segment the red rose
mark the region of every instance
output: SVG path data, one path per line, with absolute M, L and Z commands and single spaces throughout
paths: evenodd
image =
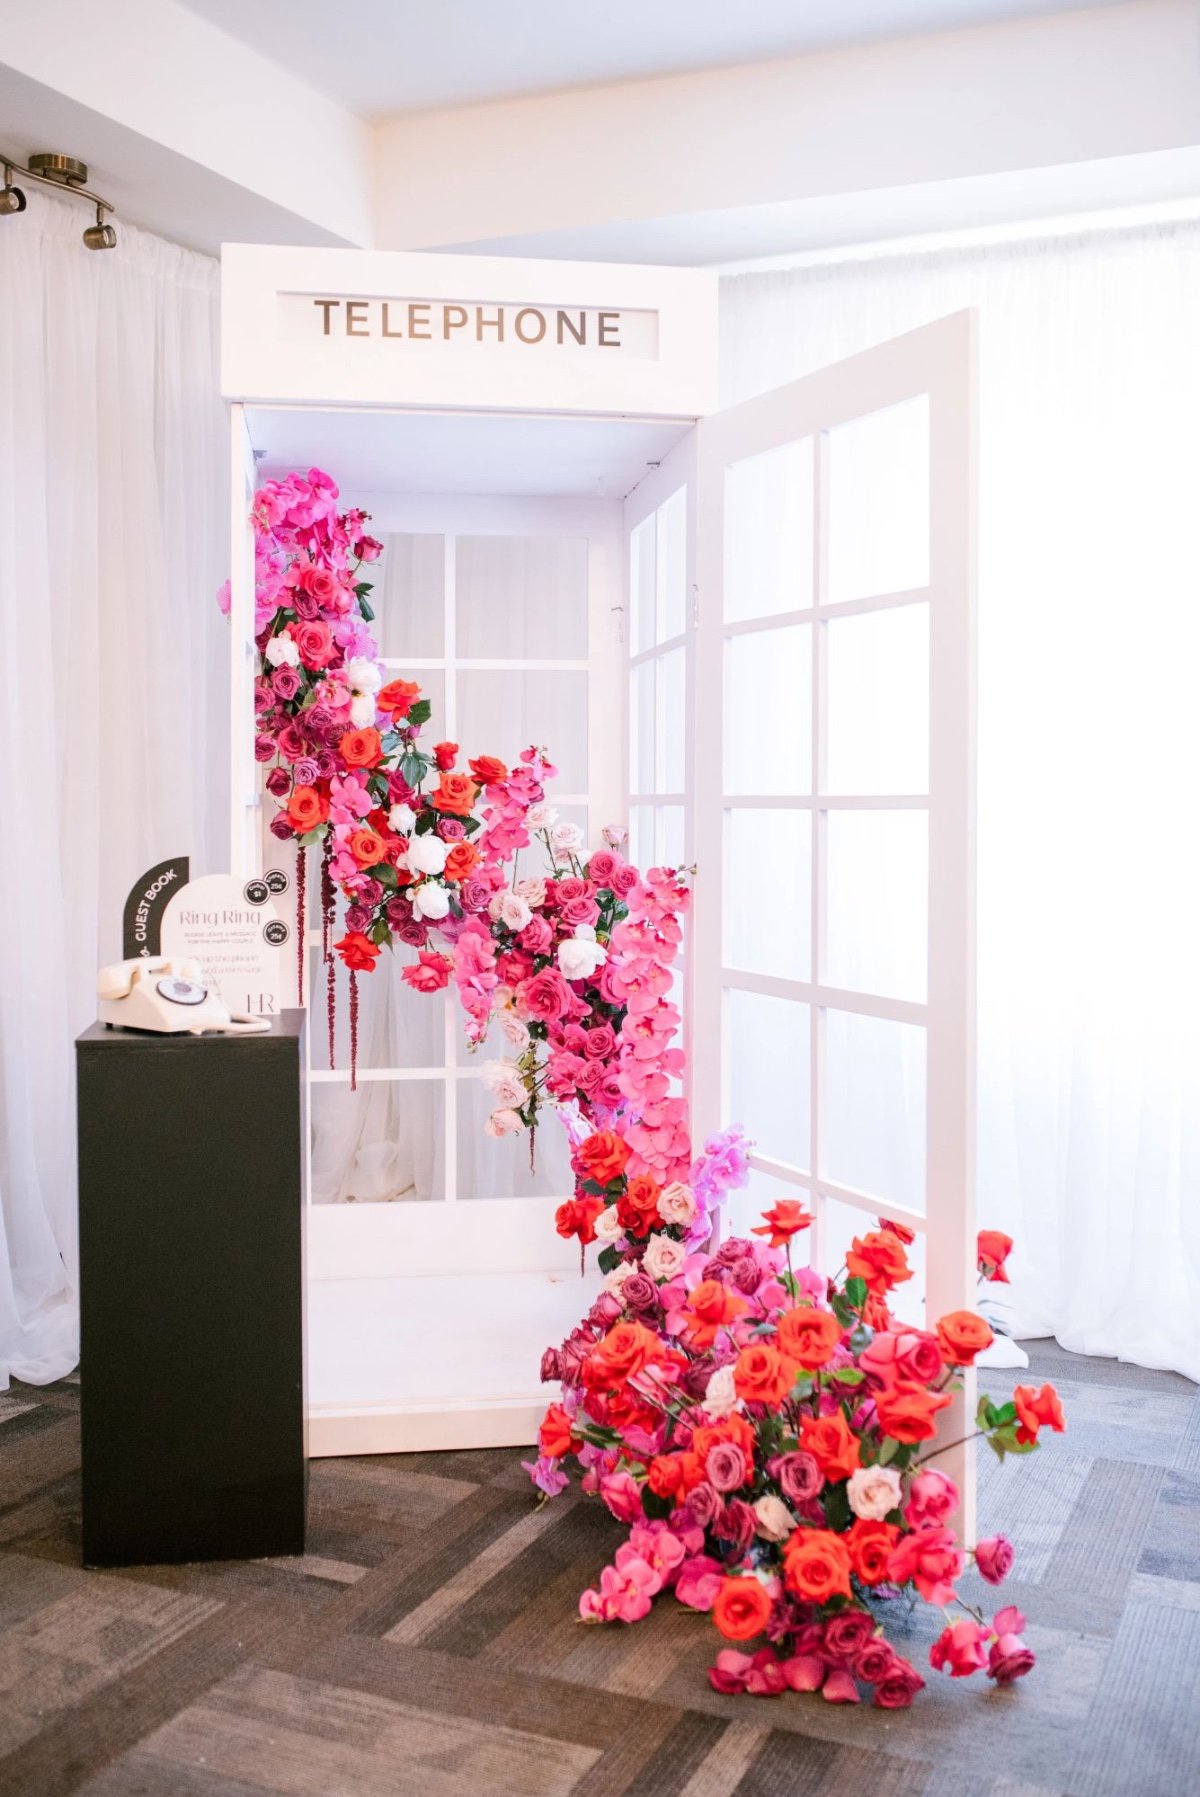
M 471 757 L 468 765 L 472 774 L 481 787 L 497 784 L 508 777 L 508 769 L 503 762 L 492 756 Z
M 724 1578 L 712 1608 L 712 1619 L 716 1627 L 727 1639 L 746 1640 L 762 1633 L 770 1617 L 772 1602 L 761 1582 L 752 1575 Z
M 575 1152 L 574 1164 L 581 1178 L 605 1186 L 622 1174 L 629 1157 L 630 1149 L 613 1131 L 601 1130 L 588 1137 Z
M 366 935 L 360 932 L 350 932 L 334 945 L 347 968 L 355 972 L 372 972 L 381 951 Z
M 406 716 L 412 706 L 420 697 L 421 689 L 417 683 L 403 680 L 395 680 L 385 685 L 379 692 L 376 700 L 377 710 L 389 713 L 394 719 Z
M 295 624 L 291 629 L 302 662 L 307 668 L 318 669 L 326 667 L 338 652 L 329 625 L 322 621 L 312 621 Z
M 436 767 L 439 771 L 447 772 L 453 769 L 459 752 L 459 744 L 447 741 L 434 745 L 433 753 Z

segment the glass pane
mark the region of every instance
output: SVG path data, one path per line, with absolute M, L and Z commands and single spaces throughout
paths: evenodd
M 456 637 L 458 657 L 465 659 L 586 659 L 588 652 L 587 542 L 582 538 L 458 537 L 456 544 Z
M 759 1153 L 807 1171 L 810 1153 L 809 1110 L 809 1006 L 790 1000 L 737 990 L 726 991 L 725 1057 L 728 1097 L 726 1122 L 740 1124 Z
M 631 653 L 636 654 L 654 645 L 656 626 L 656 519 L 653 513 L 630 533 L 630 598 L 632 614 L 630 632 Z
M 928 820 L 925 811 L 831 811 L 826 816 L 827 901 L 825 982 L 834 986 L 923 1002 L 926 992 L 928 870 Z
M 630 791 L 634 794 L 652 793 L 655 789 L 655 711 L 656 663 L 648 660 L 630 670 L 629 714 L 630 720 Z
M 748 1185 L 730 1193 L 725 1205 L 721 1230 L 722 1240 L 732 1236 L 747 1237 L 752 1229 L 761 1223 L 763 1213 L 781 1199 L 795 1200 L 811 1211 L 811 1198 L 807 1188 L 764 1173 L 756 1168 L 750 1168 Z M 793 1237 L 791 1258 L 794 1268 L 811 1264 L 811 1231 L 806 1231 Z
M 821 1175 L 847 1187 L 922 1211 L 925 1207 L 926 1032 L 921 1026 L 831 1009 L 826 1012 L 824 1072 L 825 1145 Z
M 734 795 L 808 794 L 811 790 L 811 625 L 799 625 L 736 636 L 726 641 L 724 791 Z
M 444 538 L 440 535 L 390 534 L 381 538 L 384 546 L 380 559 L 362 571 L 361 578 L 373 584 L 368 600 L 375 614 L 375 633 L 381 657 L 439 658 L 444 652 Z
M 656 864 L 655 831 L 655 807 L 647 805 L 629 805 L 629 840 L 627 846 L 627 857 L 636 868 L 643 869 Z
M 828 1276 L 835 1276 L 845 1264 L 846 1253 L 855 1238 L 879 1229 L 880 1221 L 873 1212 L 853 1207 L 831 1197 L 822 1200 L 822 1271 Z M 913 1327 L 925 1327 L 925 1289 L 926 1245 L 924 1233 L 918 1231 L 913 1242 L 904 1244 L 904 1252 L 913 1276 L 888 1293 L 887 1306 L 901 1321 Z
M 348 1083 L 318 1082 L 309 1088 L 312 1143 L 311 1189 L 314 1203 L 442 1201 L 444 1197 L 444 1080 L 367 1081 L 352 1092 Z
M 656 822 L 654 864 L 662 866 L 677 867 L 683 866 L 686 852 L 685 843 L 685 813 L 682 805 L 656 807 Z
M 381 955 L 372 973 L 358 975 L 358 1067 L 366 1069 L 441 1067 L 444 1062 L 444 995 L 415 993 L 401 978 L 401 967 L 416 959 L 416 950 L 401 946 Z M 309 1016 L 310 1058 L 314 1070 L 329 1069 L 327 971 L 318 947 L 309 951 L 307 1002 Z M 350 1064 L 349 976 L 339 956 L 333 959 L 335 1007 L 334 1066 L 347 1072 Z M 335 940 L 344 933 L 343 912 L 340 905 Z
M 726 544 L 725 567 L 725 619 L 731 622 L 805 609 L 812 604 L 813 556 L 813 442 L 806 438 L 732 464 L 726 471 L 725 508 Z
M 431 715 L 429 721 L 421 728 L 419 735 L 421 746 L 427 749 L 438 742 L 447 738 L 449 729 L 446 706 L 446 675 L 444 669 L 421 669 L 410 675 L 406 667 L 389 670 L 384 678 L 411 678 L 419 684 L 422 694 L 431 704 Z M 478 752 L 471 748 L 470 753 Z
M 799 980 L 810 979 L 811 855 L 811 814 L 807 811 L 734 807 L 725 813 L 724 963 L 733 968 Z M 764 917 L 762 894 L 769 894 L 786 924 L 773 928 Z
M 829 486 L 828 523 L 829 601 L 834 602 L 923 587 L 929 581 L 929 425 L 927 396 L 921 396 L 837 427 L 829 432 Z
M 498 1105 L 481 1081 L 473 1078 L 457 1082 L 457 1180 L 459 1200 L 472 1200 L 540 1196 L 560 1201 L 572 1195 L 573 1183 L 567 1134 L 557 1115 L 547 1110 L 536 1132 L 533 1170 L 530 1166 L 530 1138 L 527 1132 L 496 1138 L 485 1133 L 485 1122 Z M 498 1044 L 489 1059 L 503 1058 Z
M 927 604 L 923 603 L 832 620 L 824 626 L 827 632 L 827 791 L 834 794 L 925 794 L 928 786 L 929 696 L 929 625 Z
M 457 738 L 474 753 L 494 754 L 511 765 L 528 745 L 546 746 L 559 772 L 557 788 L 567 794 L 587 792 L 588 740 L 588 674 L 546 670 L 539 672 L 466 670 L 458 674 Z
M 687 566 L 687 491 L 681 487 L 658 508 L 656 572 L 657 602 L 657 641 L 661 643 L 681 635 L 685 629 Z
M 682 647 L 656 658 L 654 665 L 656 676 L 656 712 L 655 737 L 656 791 L 666 793 L 681 793 L 684 788 L 686 669 L 686 651 Z

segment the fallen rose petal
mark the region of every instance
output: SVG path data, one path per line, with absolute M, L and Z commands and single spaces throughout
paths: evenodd
M 850 1673 L 841 1669 L 835 1669 L 830 1671 L 822 1689 L 823 1698 L 831 1702 L 859 1703 L 860 1698 L 856 1683 Z

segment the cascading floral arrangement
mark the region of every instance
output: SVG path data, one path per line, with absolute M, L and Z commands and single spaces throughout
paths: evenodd
M 565 1488 L 570 1458 L 630 1534 L 579 1607 L 585 1622 L 637 1622 L 666 1588 L 686 1607 L 707 1612 L 730 1646 L 718 1652 L 709 1678 L 719 1692 L 819 1691 L 831 1702 L 859 1702 L 864 1687 L 881 1708 L 907 1707 L 925 1680 L 887 1641 L 880 1621 L 888 1602 L 910 1592 L 946 1611 L 957 1606 L 930 1650 L 930 1665 L 959 1677 L 983 1670 L 999 1684 L 1011 1683 L 1033 1667 L 1020 1611 L 1007 1605 L 989 1619 L 955 1589 L 968 1558 L 948 1525 L 960 1501 L 953 1480 L 931 1463 L 946 1449 L 930 1445 L 962 1372 L 993 1339 L 989 1324 L 973 1310 L 950 1313 L 929 1330 L 909 1328 L 891 1315 L 888 1294 L 911 1276 L 904 1248 L 912 1233 L 888 1221 L 853 1241 L 837 1279 L 791 1267 L 791 1240 L 812 1218 L 795 1200 L 776 1203 L 750 1238 L 727 1240 L 715 1254 L 655 1232 L 643 1246 L 628 1240 L 584 1322 L 543 1360 L 543 1378 L 562 1381 L 562 1397 L 545 1414 L 531 1476 L 548 1496 Z M 1064 1429 L 1063 1409 L 1051 1384 L 1019 1388 L 1007 1404 L 980 1397 L 974 1430 L 1001 1456 L 1034 1451 L 1042 1428 Z M 982 1579 L 998 1586 L 1013 1565 L 1012 1544 L 997 1535 L 968 1550 Z M 996 1231 L 980 1237 L 980 1272 L 1001 1278 L 1011 1241 Z

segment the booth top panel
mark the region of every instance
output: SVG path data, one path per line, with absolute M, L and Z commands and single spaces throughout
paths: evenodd
M 246 413 L 249 436 L 258 458 L 260 475 L 268 478 L 317 466 L 335 471 L 342 491 L 356 496 L 465 495 L 553 498 L 620 499 L 625 497 L 692 427 L 685 421 L 468 413 L 252 407 Z
M 715 406 L 717 366 L 717 276 L 706 270 L 437 254 L 225 245 L 222 254 L 222 381 L 224 396 L 233 400 L 435 408 L 696 419 Z

